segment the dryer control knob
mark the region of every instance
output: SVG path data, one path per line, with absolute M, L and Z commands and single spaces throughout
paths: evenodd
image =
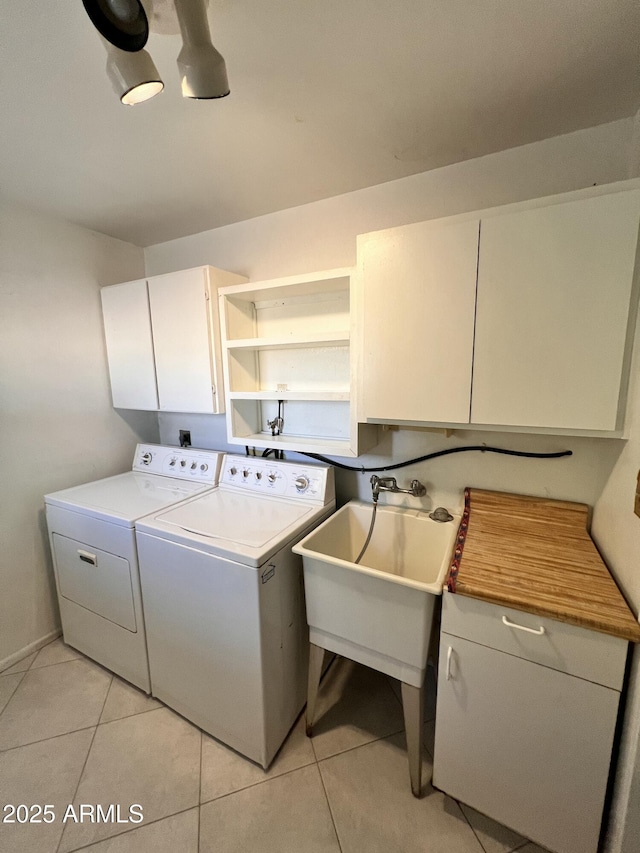
M 186 460 L 182 459 L 180 463 L 181 467 L 186 467 Z
M 200 466 L 200 470 L 204 472 L 205 472 L 208 470 L 208 466 L 206 463 L 202 463 Z
M 244 469 L 242 473 L 243 477 L 243 478 L 247 479 L 249 476 L 250 472 L 248 469 Z
M 295 486 L 297 491 L 301 493 L 307 490 L 309 486 L 309 480 L 306 476 L 302 475 L 295 479 Z
M 271 484 L 275 483 L 277 476 L 275 472 L 270 472 L 268 475 L 268 479 Z
M 194 470 L 197 468 L 197 464 L 194 460 L 191 465 L 191 469 Z
M 259 470 L 255 473 L 255 477 L 256 481 L 260 481 L 262 478 L 262 474 Z
M 176 458 L 172 458 L 169 463 L 171 467 L 175 466 L 177 461 Z
M 229 474 L 230 472 L 231 476 L 235 476 L 237 473 L 237 469 L 236 467 L 231 467 L 229 470 Z
M 148 465 L 149 465 L 152 460 L 152 455 L 150 452 L 146 452 L 142 454 L 142 460 L 143 464 Z

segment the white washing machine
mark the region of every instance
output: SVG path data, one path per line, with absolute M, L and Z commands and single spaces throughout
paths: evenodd
M 165 512 L 138 520 L 136 527 L 153 694 L 213 736 L 267 769 L 305 703 L 308 660 L 308 643 L 301 558 L 293 554 L 290 547 L 335 510 L 333 468 L 239 456 L 225 456 L 218 489 Z
M 212 489 L 217 483 L 223 454 L 213 451 L 155 445 L 139 444 L 134 455 L 132 471 L 50 494 L 45 496 L 46 512 L 64 639 L 67 643 L 145 691 L 150 693 L 150 682 L 134 525 L 136 519 Z

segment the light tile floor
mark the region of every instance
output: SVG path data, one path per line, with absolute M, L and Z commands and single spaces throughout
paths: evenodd
M 267 773 L 171 711 L 57 640 L 0 674 L 0 805 L 50 805 L 56 818 L 50 823 L 0 823 L 0 850 L 9 853 L 70 853 L 81 849 L 99 853 L 309 853 L 507 853 L 545 853 L 539 847 L 425 784 L 422 800 L 411 796 L 398 683 L 378 673 L 338 658 L 322 680 L 313 739 L 307 739 L 300 719 Z M 62 820 L 70 804 L 77 815 L 80 805 L 120 805 L 120 821 L 128 821 L 130 804 L 142 805 L 143 823 Z M 430 779 L 434 709 L 433 673 L 429 670 L 425 711 L 424 779 Z

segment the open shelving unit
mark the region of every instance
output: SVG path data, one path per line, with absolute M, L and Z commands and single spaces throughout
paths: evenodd
M 219 290 L 227 411 L 228 442 L 235 444 L 344 456 L 357 456 L 364 438 L 374 444 L 374 434 L 369 426 L 359 430 L 352 401 L 355 361 L 351 347 L 351 290 L 352 268 L 343 268 L 323 272 L 227 287 Z M 282 427 L 276 435 L 266 423 L 278 417 L 279 411 L 284 419 Z

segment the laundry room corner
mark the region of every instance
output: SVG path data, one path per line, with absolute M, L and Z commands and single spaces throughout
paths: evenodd
M 3 547 L 0 559 L 0 669 L 4 669 L 59 634 L 59 623 L 42 500 L 43 493 L 118 472 L 129 462 L 137 441 L 159 438 L 156 412 L 119 412 L 112 409 L 103 336 L 99 287 L 143 274 L 142 250 L 135 246 L 3 200 L 0 204 L 0 231 L 2 238 L 0 297 L 3 330 L 0 339 L 0 359 L 3 363 L 0 467 L 3 471 L 0 528 Z

